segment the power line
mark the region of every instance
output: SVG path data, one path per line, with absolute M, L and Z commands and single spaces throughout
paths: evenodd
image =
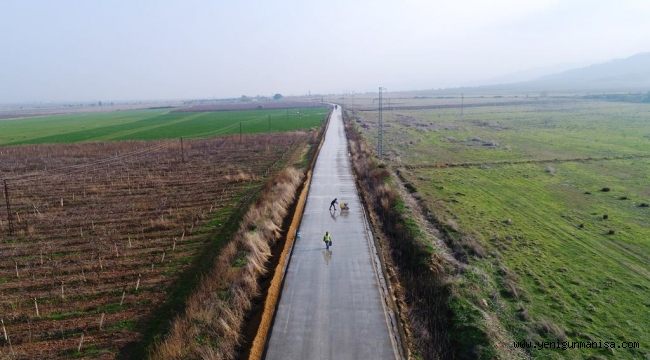
M 67 175 L 80 172 L 85 171 L 89 168 L 98 168 L 103 165 L 110 165 L 115 162 L 121 161 L 127 158 L 136 159 L 170 146 L 170 144 L 161 143 L 147 148 L 140 149 L 130 152 L 93 161 L 87 163 L 71 165 L 51 169 L 44 171 L 39 171 L 6 178 L 12 180 L 28 180 L 42 176 L 45 174 L 53 174 L 66 170 L 65 173 Z

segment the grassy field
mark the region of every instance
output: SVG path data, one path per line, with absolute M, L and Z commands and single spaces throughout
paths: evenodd
M 410 165 L 438 163 L 479 162 L 542 159 L 546 160 L 635 155 L 647 154 L 650 141 L 650 129 L 648 122 L 650 115 L 650 105 L 637 104 L 563 101 L 555 104 L 507 106 L 490 106 L 465 109 L 461 119 L 460 109 L 404 110 L 385 111 L 386 138 L 389 154 L 397 156 Z M 360 112 L 367 121 L 369 135 L 376 135 L 376 112 Z
M 469 238 L 475 241 L 478 254 L 468 259 L 469 268 L 454 280 L 455 289 L 467 300 L 452 305 L 455 311 L 468 319 L 481 318 L 488 333 L 495 328 L 504 328 L 507 334 L 496 348 L 509 349 L 514 341 L 614 341 L 618 347 L 622 341 L 639 342 L 640 349 L 611 349 L 525 350 L 532 358 L 642 358 L 650 353 L 650 316 L 648 295 L 650 290 L 650 189 L 648 182 L 650 175 L 650 109 L 649 105 L 584 101 L 560 101 L 555 103 L 476 107 L 465 109 L 461 117 L 459 109 L 397 110 L 384 112 L 387 125 L 384 143 L 388 150 L 388 160 L 414 188 L 422 203 L 445 224 L 452 238 Z M 376 111 L 357 111 L 357 121 L 372 142 L 376 132 Z
M 85 142 L 90 141 L 146 140 L 185 137 L 208 137 L 240 133 L 240 126 L 243 133 L 280 132 L 313 128 L 319 126 L 327 113 L 326 108 L 307 108 L 303 109 L 293 109 L 202 112 L 171 112 L 167 109 L 120 111 L 104 113 L 90 113 L 46 116 L 40 117 L 6 120 L 0 121 L 0 145 Z

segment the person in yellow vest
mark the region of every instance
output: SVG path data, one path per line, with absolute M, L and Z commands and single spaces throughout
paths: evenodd
M 324 241 L 327 250 L 329 250 L 329 247 L 332 246 L 332 239 L 331 235 L 327 230 L 323 238 L 323 243 Z

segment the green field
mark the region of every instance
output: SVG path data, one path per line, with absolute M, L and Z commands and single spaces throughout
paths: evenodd
M 530 357 L 544 359 L 577 358 L 643 358 L 650 354 L 650 210 L 650 105 L 581 101 L 563 101 L 555 104 L 481 107 L 465 109 L 462 118 L 458 109 L 387 111 L 384 116 L 387 124 L 385 140 L 390 165 L 402 169 L 402 176 L 415 188 L 424 205 L 450 228 L 453 238 L 470 238 L 479 243 L 485 254 L 469 257 L 469 270 L 454 280 L 455 289 L 468 301 L 452 305 L 468 319 L 483 321 L 488 333 L 497 328 L 505 329 L 507 336 L 499 337 L 501 349 L 506 349 L 515 341 L 590 341 L 639 342 L 640 349 L 610 349 L 526 350 Z M 373 143 L 376 132 L 376 112 L 355 112 L 368 139 Z
M 650 147 L 650 105 L 583 101 L 561 101 L 555 104 L 508 106 L 490 106 L 465 109 L 462 119 L 458 109 L 420 110 L 397 110 L 384 112 L 384 118 L 387 125 L 385 141 L 390 154 L 398 155 L 405 163 L 412 164 L 471 162 L 538 159 L 564 159 L 648 154 Z M 360 112 L 369 125 L 368 134 L 376 134 L 376 112 Z M 368 140 L 374 141 L 374 136 Z
M 294 109 L 196 112 L 172 112 L 168 109 L 120 111 L 103 113 L 92 113 L 57 115 L 6 120 L 0 120 L 0 145 L 55 143 L 66 143 L 88 141 L 147 140 L 184 137 L 209 137 L 221 135 L 236 134 L 240 132 L 240 123 L 242 133 L 280 132 L 307 129 L 319 126 L 327 113 L 326 108 Z

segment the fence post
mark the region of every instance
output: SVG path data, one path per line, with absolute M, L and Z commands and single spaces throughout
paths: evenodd
M 8 190 L 7 180 L 3 178 L 4 188 L 4 192 L 6 203 L 7 213 L 8 227 L 9 231 L 9 235 L 12 235 L 14 230 L 13 227 L 11 211 L 9 195 Z
M 181 153 L 182 158 L 182 162 L 185 163 L 184 146 L 183 141 L 183 137 L 180 137 Z

